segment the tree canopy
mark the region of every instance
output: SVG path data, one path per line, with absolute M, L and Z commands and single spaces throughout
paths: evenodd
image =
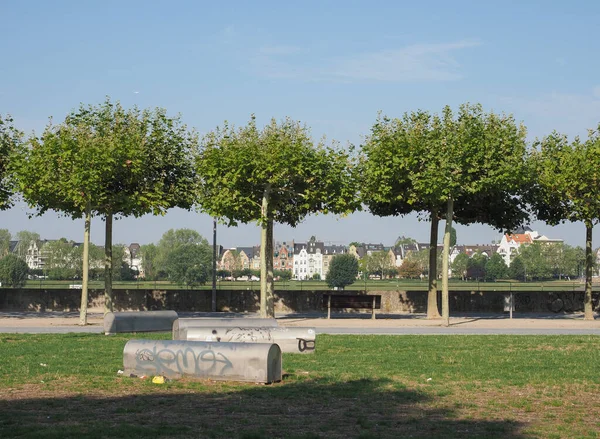
M 12 163 L 13 156 L 22 143 L 23 133 L 18 130 L 14 127 L 14 121 L 10 115 L 4 115 L 0 114 L 0 210 L 5 210 L 9 208 L 13 205 L 12 201 L 12 197 L 14 189 L 14 185 L 11 174 L 12 168 Z
M 354 283 L 358 274 L 358 261 L 352 254 L 340 254 L 332 257 L 326 279 L 327 285 L 331 288 L 343 289 L 345 287 Z
M 592 249 L 592 228 L 600 220 L 600 123 L 595 130 L 589 130 L 588 140 L 582 141 L 576 137 L 571 143 L 566 136 L 555 132 L 536 142 L 535 148 L 530 157 L 530 167 L 532 175 L 532 189 L 529 193 L 529 200 L 538 218 L 552 225 L 568 221 L 582 221 L 586 229 L 586 239 L 585 268 L 586 280 L 584 304 L 585 320 L 593 319 L 592 296 L 592 275 L 594 260 Z
M 3 285 L 10 286 L 14 288 L 19 288 L 23 286 L 27 280 L 28 268 L 26 262 L 13 254 L 9 254 L 0 259 L 0 280 Z
M 262 129 L 257 128 L 256 121 L 253 116 L 246 126 L 236 129 L 226 124 L 207 135 L 203 141 L 202 150 L 198 157 L 196 170 L 200 184 L 197 202 L 201 210 L 230 224 L 257 222 L 261 228 L 261 316 L 270 316 L 274 315 L 273 296 L 273 226 L 275 222 L 295 226 L 311 213 L 345 213 L 356 209 L 356 181 L 352 177 L 352 162 L 349 152 L 322 144 L 315 145 L 306 127 L 288 118 L 280 122 L 273 120 Z
M 378 118 L 363 148 L 361 192 L 362 200 L 373 214 L 382 216 L 406 214 L 415 211 L 431 219 L 428 317 L 437 316 L 437 288 L 435 274 L 438 222 L 446 210 L 445 255 L 443 259 L 443 312 L 447 320 L 447 261 L 453 220 L 463 224 L 482 222 L 501 229 L 509 229 L 522 223 L 527 217 L 524 203 L 519 196 L 523 186 L 525 147 L 525 128 L 517 125 L 511 116 L 484 113 L 480 105 L 463 104 L 456 114 L 447 106 L 439 116 L 420 111 L 405 114 L 401 119 Z
M 21 149 L 15 168 L 20 189 L 26 201 L 41 214 L 48 210 L 54 210 L 75 218 L 85 215 L 84 252 L 86 256 L 89 243 L 89 226 L 92 214 L 102 216 L 106 222 L 105 262 L 106 310 L 112 310 L 112 222 L 114 215 L 138 216 L 148 213 L 161 214 L 173 206 L 189 208 L 193 201 L 193 186 L 195 182 L 191 157 L 196 145 L 196 135 L 188 131 L 178 118 L 168 117 L 163 109 L 147 110 L 125 109 L 118 103 L 112 103 L 108 98 L 103 104 L 96 106 L 83 106 L 71 112 L 60 125 L 49 124 L 40 138 L 31 137 L 28 146 Z M 88 293 L 85 276 L 82 297 Z

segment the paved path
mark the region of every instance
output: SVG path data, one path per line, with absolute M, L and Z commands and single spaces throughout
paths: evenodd
M 513 319 L 497 314 L 458 315 L 451 318 L 449 327 L 442 327 L 440 320 L 427 320 L 423 314 L 381 315 L 375 320 L 370 319 L 368 315 L 338 314 L 329 321 L 320 313 L 311 314 L 291 314 L 278 316 L 279 325 L 286 326 L 315 327 L 318 334 L 392 334 L 399 335 L 418 334 L 422 335 L 445 334 L 474 334 L 486 335 L 499 334 L 522 335 L 600 335 L 600 318 L 593 321 L 584 321 L 581 314 L 560 315 L 556 314 L 516 315 Z M 89 326 L 78 326 L 79 314 L 75 312 L 0 312 L 0 333 L 103 333 L 102 313 L 89 313 L 88 318 Z M 179 313 L 183 317 L 257 317 L 256 314 L 212 313 Z

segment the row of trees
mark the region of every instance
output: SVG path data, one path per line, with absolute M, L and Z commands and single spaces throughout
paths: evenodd
M 190 208 L 194 206 L 230 225 L 257 221 L 261 229 L 261 315 L 273 316 L 273 224 L 277 222 L 295 226 L 312 212 L 345 214 L 364 207 L 378 216 L 399 215 L 417 212 L 430 222 L 429 279 L 428 317 L 438 317 L 437 290 L 437 248 L 439 220 L 445 219 L 444 252 L 442 259 L 442 317 L 448 322 L 448 259 L 453 221 L 463 224 L 484 223 L 501 230 L 509 230 L 528 222 L 533 215 L 552 224 L 564 221 L 583 221 L 586 226 L 586 273 L 585 318 L 593 318 L 591 304 L 591 229 L 600 217 L 599 180 L 600 143 L 598 131 L 592 131 L 586 141 L 570 140 L 556 132 L 527 148 L 525 127 L 508 115 L 484 112 L 480 105 L 463 104 L 456 112 L 446 106 L 439 115 L 417 110 L 397 119 L 379 116 L 359 152 L 333 144 L 314 143 L 306 127 L 292 120 L 272 121 L 260 129 L 253 116 L 247 125 L 238 129 L 226 124 L 200 139 L 176 118 L 167 117 L 165 110 L 127 110 L 107 99 L 101 106 L 82 106 L 57 125 L 50 123 L 40 137 L 24 138 L 9 118 L 0 118 L 0 208 L 9 208 L 14 190 L 41 213 L 51 209 L 69 216 L 85 218 L 83 269 L 82 320 L 85 324 L 89 233 L 92 216 L 101 216 L 106 225 L 105 270 L 112 271 L 112 221 L 115 216 L 162 214 L 171 207 Z M 106 309 L 112 309 L 111 275 L 106 275 Z M 164 262 L 155 268 L 165 270 Z

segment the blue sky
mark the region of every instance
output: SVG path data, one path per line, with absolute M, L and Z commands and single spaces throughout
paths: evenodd
M 445 105 L 457 106 L 464 101 L 481 102 L 487 110 L 511 113 L 528 127 L 530 140 L 556 130 L 581 137 L 600 123 L 600 26 L 600 3 L 595 1 L 415 2 L 393 1 L 246 2 L 154 1 L 0 1 L 0 113 L 11 113 L 20 129 L 40 133 L 50 116 L 59 121 L 80 103 L 99 104 L 108 95 L 126 106 L 163 107 L 173 114 L 180 113 L 186 123 L 204 134 L 226 120 L 243 125 L 254 112 L 260 122 L 288 116 L 308 124 L 314 137 L 359 145 L 380 111 L 392 117 L 417 108 L 437 112 Z M 362 212 L 345 218 L 312 216 L 296 229 L 276 225 L 275 239 L 304 241 L 312 235 L 336 243 L 361 241 L 391 244 L 399 234 L 427 241 L 428 225 L 414 218 L 379 218 Z M 115 242 L 154 242 L 169 228 L 191 227 L 208 237 L 212 229 L 210 217 L 176 210 L 160 218 L 125 219 L 115 223 Z M 23 205 L 1 214 L 0 226 L 14 232 L 25 229 L 38 231 L 44 238 L 82 239 L 81 222 L 49 215 L 29 220 Z M 235 228 L 220 228 L 219 242 L 226 246 L 258 244 L 259 230 L 251 225 Z M 540 232 L 580 246 L 585 240 L 581 223 L 551 228 L 542 223 L 532 224 Z M 486 226 L 458 227 L 458 243 L 475 244 L 499 239 L 499 233 Z M 103 224 L 97 219 L 92 226 L 92 241 L 103 242 Z

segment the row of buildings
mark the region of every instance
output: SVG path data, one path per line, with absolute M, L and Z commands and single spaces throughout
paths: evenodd
M 364 244 L 344 246 L 340 245 L 328 245 L 313 238 L 306 242 L 279 242 L 274 245 L 274 261 L 273 266 L 275 270 L 288 270 L 292 271 L 293 278 L 300 280 L 310 279 L 317 275 L 322 279 L 326 279 L 331 259 L 334 255 L 349 253 L 360 259 L 367 255 L 384 252 L 389 260 L 389 266 L 399 268 L 410 253 L 429 249 L 429 244 L 416 242 L 389 247 L 379 244 Z M 470 257 L 477 253 L 481 253 L 489 257 L 495 253 L 500 254 L 508 267 L 519 251 L 520 246 L 532 244 L 533 242 L 556 243 L 562 243 L 562 239 L 551 239 L 529 228 L 523 228 L 512 234 L 504 234 L 499 244 L 469 245 L 457 245 L 452 247 L 450 255 L 451 264 L 460 253 L 466 254 Z M 242 247 L 223 250 L 218 265 L 220 269 L 229 271 L 247 269 L 260 270 L 260 246 Z M 443 249 L 439 245 L 438 252 Z
M 327 245 L 313 237 L 305 242 L 277 242 L 274 247 L 274 255 L 273 266 L 275 270 L 287 270 L 292 272 L 292 277 L 299 280 L 311 279 L 317 276 L 322 279 L 326 279 L 331 259 L 336 255 L 350 253 L 360 260 L 366 255 L 370 256 L 376 253 L 383 254 L 388 258 L 387 266 L 399 268 L 411 252 L 419 252 L 429 248 L 429 244 L 416 242 L 389 247 L 379 244 Z M 456 245 L 451 249 L 450 263 L 462 252 L 470 257 L 476 253 L 480 253 L 489 257 L 495 253 L 500 253 L 508 267 L 522 245 L 527 245 L 534 242 L 561 243 L 561 239 L 551 239 L 528 228 L 517 230 L 514 234 L 505 234 L 499 244 L 473 245 Z M 220 248 L 218 264 L 218 269 L 231 271 L 249 269 L 260 270 L 260 246 L 226 249 Z M 25 253 L 25 260 L 29 268 L 35 270 L 45 270 L 49 257 L 46 244 L 51 240 L 39 240 L 30 242 Z M 133 243 L 124 248 L 123 260 L 142 277 L 144 276 L 143 263 L 140 244 Z M 9 251 L 14 252 L 19 245 L 19 241 L 10 241 Z M 82 244 L 71 242 L 72 246 L 76 247 Z

